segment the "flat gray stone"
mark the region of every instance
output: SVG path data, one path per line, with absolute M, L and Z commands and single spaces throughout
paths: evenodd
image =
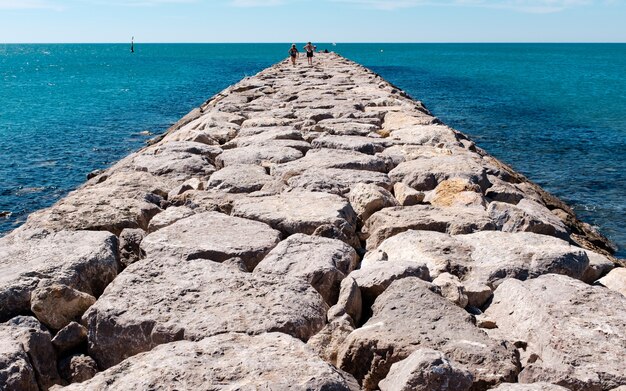
M 499 202 L 493 202 L 489 204 L 488 212 L 500 230 L 508 232 L 532 232 L 557 237 L 565 240 L 569 240 L 569 233 L 563 222 L 546 207 L 535 202 L 524 199 L 515 205 Z
M 280 240 L 280 233 L 263 223 L 226 215 L 218 212 L 205 212 L 180 220 L 173 224 L 150 234 L 145 237 L 141 244 L 142 249 L 148 257 L 174 257 L 184 260 L 201 258 L 221 262 L 231 258 L 241 258 L 248 270 L 252 270 L 272 248 L 276 246 Z
M 64 390 L 140 390 L 153 388 L 156 384 L 160 388 L 198 390 L 202 389 L 277 390 L 289 389 L 308 390 L 335 390 L 358 391 L 358 385 L 350 375 L 341 372 L 315 355 L 303 342 L 282 333 L 266 333 L 254 336 L 237 333 L 228 333 L 203 339 L 197 342 L 181 341 L 159 346 L 147 353 L 128 358 L 124 363 L 98 374 L 94 378 L 83 383 L 69 386 Z
M 531 383 L 541 381 L 562 385 L 571 390 L 609 390 L 626 384 L 626 364 L 623 357 L 626 346 L 626 323 L 623 318 L 626 311 L 626 299 L 623 295 L 604 288 L 591 286 L 566 276 L 551 274 L 524 281 L 508 278 L 495 290 L 493 300 L 485 314 L 497 322 L 498 328 L 490 331 L 502 337 L 525 341 L 527 345 L 522 357 L 524 368 L 519 376 L 520 383 Z
M 378 138 L 358 136 L 344 136 L 322 135 L 314 140 L 311 145 L 315 148 L 324 148 L 344 150 L 350 150 L 372 155 L 378 152 L 382 152 L 386 147 L 390 146 L 390 142 L 383 138 Z
M 360 170 L 386 172 L 386 162 L 382 158 L 353 151 L 328 149 L 314 149 L 309 151 L 304 158 L 291 162 L 283 164 L 278 164 L 271 167 L 270 175 L 281 176 L 287 175 L 291 176 L 299 174 L 307 170 L 319 170 L 329 168 L 334 168 Z
M 234 164 L 223 168 L 212 175 L 208 182 L 207 188 L 233 193 L 248 193 L 261 190 L 265 184 L 270 183 L 274 178 L 266 173 L 266 169 L 258 165 L 248 164 Z
M 279 276 L 286 276 L 304 279 L 314 287 L 324 298 L 327 304 L 332 305 L 336 303 L 339 293 L 340 282 L 357 266 L 358 257 L 354 249 L 343 242 L 338 240 L 301 234 L 294 234 L 277 245 L 257 266 L 254 270 L 254 274 L 267 274 Z
M 287 184 L 292 188 L 297 189 L 304 189 L 309 191 L 330 193 L 340 195 L 344 195 L 348 193 L 352 187 L 359 183 L 372 184 L 379 186 L 387 190 L 392 189 L 391 181 L 387 175 L 383 173 L 372 171 L 332 168 L 325 169 L 315 169 L 307 170 L 296 176 L 292 177 L 287 180 Z
M 243 147 L 226 150 L 216 159 L 216 164 L 219 169 L 234 164 L 246 164 L 279 163 L 285 163 L 302 158 L 303 154 L 298 150 L 290 147 L 268 146 L 256 146 L 251 146 Z
M 99 296 L 110 282 L 117 276 L 118 268 L 118 243 L 116 237 L 107 232 L 92 232 L 84 231 L 72 232 L 64 231 L 53 233 L 43 230 L 19 229 L 0 239 L 0 321 L 5 321 L 19 314 L 28 313 L 31 309 L 31 293 L 39 287 L 54 284 L 62 284 L 93 296 Z
M 160 256 L 145 259 L 130 266 L 111 284 L 107 290 L 82 318 L 89 331 L 89 353 L 103 369 L 116 365 L 126 358 L 152 349 L 158 345 L 183 339 L 195 341 L 207 337 L 228 332 L 259 334 L 272 331 L 283 332 L 305 341 L 323 327 L 328 307 L 318 293 L 306 282 L 298 279 L 246 273 L 229 266 L 204 259 L 183 260 Z

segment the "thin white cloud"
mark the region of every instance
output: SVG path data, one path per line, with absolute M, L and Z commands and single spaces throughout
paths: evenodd
M 285 0 L 231 0 L 230 5 L 243 8 L 250 7 L 272 7 L 294 2 L 293 0 L 289 1 Z
M 0 0 L 0 9 L 5 10 L 17 10 L 50 9 L 58 9 L 63 8 L 49 1 L 41 0 Z
M 502 9 L 531 13 L 549 13 L 562 11 L 570 8 L 593 4 L 592 0 L 442 0 L 438 1 L 428 0 L 330 0 L 334 2 L 348 3 L 370 8 L 385 10 L 392 10 L 404 8 L 423 6 L 445 6 L 450 7 L 454 6 Z

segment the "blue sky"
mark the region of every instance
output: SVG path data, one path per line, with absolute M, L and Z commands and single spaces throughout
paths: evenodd
M 317 42 L 626 42 L 626 0 L 0 0 L 0 42 L 128 42 L 133 35 L 140 42 L 299 42 L 310 40 Z

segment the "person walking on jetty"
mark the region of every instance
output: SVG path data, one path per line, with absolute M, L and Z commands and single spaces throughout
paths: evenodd
M 296 58 L 300 57 L 299 56 L 299 52 L 297 49 L 296 44 L 292 44 L 292 45 L 288 52 L 293 66 L 296 66 Z
M 308 65 L 311 66 L 313 65 L 313 54 L 316 48 L 311 42 L 308 42 L 304 47 L 305 52 L 306 50 Z

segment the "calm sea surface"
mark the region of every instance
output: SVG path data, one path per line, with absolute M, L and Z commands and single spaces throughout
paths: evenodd
M 619 256 L 626 255 L 626 44 L 339 44 L 335 47 L 318 43 L 318 49 L 329 48 L 372 69 L 416 98 L 422 100 L 431 111 L 449 125 L 469 135 L 482 147 L 572 205 L 582 219 L 596 226 L 620 247 Z M 10 217 L 0 217 L 0 235 L 18 226 L 30 212 L 48 206 L 85 181 L 88 172 L 108 165 L 142 146 L 150 134 L 158 134 L 193 108 L 224 88 L 286 57 L 288 45 L 166 44 L 136 45 L 136 54 L 130 55 L 128 45 L 0 45 L 0 212 L 10 212 Z

